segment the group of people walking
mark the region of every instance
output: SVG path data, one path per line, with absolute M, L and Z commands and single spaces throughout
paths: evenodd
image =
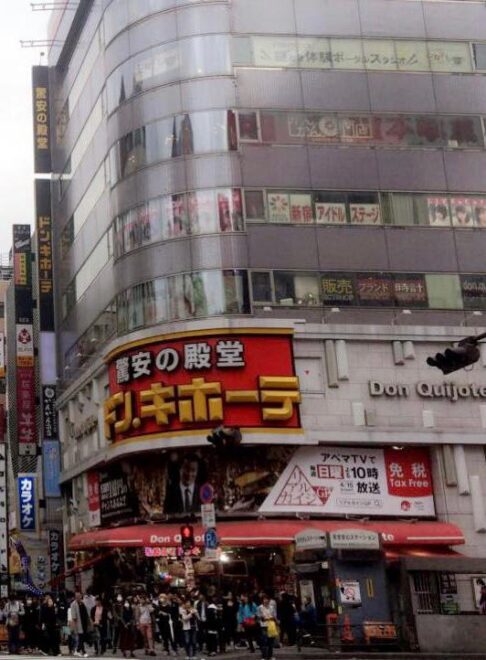
M 274 659 L 274 650 L 280 643 L 295 644 L 297 631 L 302 627 L 311 630 L 316 624 L 315 608 L 308 598 L 299 611 L 294 596 L 284 593 L 276 600 L 265 594 L 243 594 L 236 598 L 230 591 L 223 597 L 195 591 L 190 593 L 168 592 L 149 595 L 143 592 L 117 592 L 112 597 L 96 596 L 89 591 L 85 594 L 77 592 L 72 596 L 55 600 L 49 595 L 40 601 L 31 596 L 21 600 L 13 596 L 7 601 L 0 602 L 0 622 L 7 626 L 9 652 L 39 653 L 54 656 L 61 655 L 61 641 L 67 645 L 69 654 L 80 657 L 91 655 L 102 655 L 109 649 L 111 656 L 120 652 L 125 657 L 135 658 L 135 652 L 142 648 L 147 656 L 156 656 L 156 643 L 160 644 L 166 655 L 178 655 L 182 651 L 188 659 L 207 656 L 212 657 L 233 648 L 247 648 L 250 653 L 255 653 L 258 647 L 264 660 Z

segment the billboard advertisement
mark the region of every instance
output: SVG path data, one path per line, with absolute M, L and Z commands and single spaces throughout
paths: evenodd
M 164 454 L 145 454 L 123 460 L 100 473 L 99 502 L 89 509 L 101 508 L 101 525 L 135 518 L 140 521 L 154 521 L 200 514 L 204 498 L 200 493 L 210 485 L 214 491 L 213 505 L 217 516 L 267 513 L 328 515 L 333 514 L 384 515 L 426 517 L 435 515 L 431 471 L 428 451 L 420 447 L 397 451 L 392 449 L 295 447 L 286 445 L 248 448 L 243 446 L 226 454 L 207 449 L 190 450 L 180 449 Z
M 94 527 L 99 526 L 101 522 L 100 513 L 100 491 L 99 476 L 97 472 L 88 472 L 87 476 L 88 490 L 88 512 L 89 526 Z
M 260 508 L 261 513 L 354 514 L 360 515 L 425 517 L 435 515 L 431 466 L 428 451 L 422 448 L 408 448 L 400 451 L 392 448 L 335 447 L 328 446 L 318 448 L 304 447 L 297 450 Z
M 287 330 L 274 331 L 253 329 L 234 332 L 228 330 L 194 334 L 180 333 L 166 339 L 154 340 L 142 344 L 138 342 L 118 349 L 108 357 L 110 397 L 104 402 L 104 422 L 106 439 L 113 443 L 135 438 L 147 439 L 170 435 L 172 447 L 177 435 L 184 445 L 183 437 L 189 431 L 214 429 L 221 424 L 266 432 L 285 429 L 287 439 L 292 428 L 296 430 L 294 441 L 299 442 L 302 436 L 299 413 L 300 393 L 298 379 L 295 375 L 292 348 L 292 333 Z

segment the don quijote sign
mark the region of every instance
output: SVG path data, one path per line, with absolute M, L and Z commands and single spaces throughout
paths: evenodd
M 215 427 L 224 422 L 228 426 L 257 429 L 261 432 L 273 433 L 285 429 L 288 440 L 290 430 L 295 429 L 295 440 L 302 438 L 299 409 L 300 397 L 299 380 L 295 374 L 292 347 L 292 331 L 285 329 L 254 329 L 228 330 L 214 330 L 203 333 L 180 333 L 125 345 L 108 355 L 109 396 L 104 403 L 104 430 L 106 439 L 111 443 L 134 439 L 159 439 L 165 435 L 172 436 Z
M 414 391 L 420 398 L 427 399 L 443 400 L 444 399 L 454 402 L 465 399 L 486 399 L 486 385 L 480 385 L 473 383 L 464 384 L 451 382 L 433 383 L 425 381 L 420 381 L 414 384 L 396 383 L 384 383 L 380 381 L 370 380 L 368 384 L 370 396 L 376 398 L 380 397 L 389 398 L 410 398 Z
M 172 535 L 160 536 L 153 533 L 150 537 L 150 544 L 154 546 L 175 545 L 179 545 L 182 541 L 181 536 L 178 532 L 177 534 Z M 194 534 L 194 540 L 196 544 L 203 545 L 204 543 L 204 536 L 201 534 Z

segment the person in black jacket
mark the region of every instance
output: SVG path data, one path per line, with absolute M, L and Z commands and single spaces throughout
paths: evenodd
M 160 594 L 156 611 L 156 621 L 160 636 L 166 653 L 169 655 L 171 649 L 175 656 L 177 652 L 176 632 L 173 620 L 173 608 L 166 594 Z
M 200 511 L 201 502 L 199 493 L 201 485 L 200 476 L 200 460 L 196 455 L 188 454 L 183 459 L 177 475 L 170 479 L 167 490 L 165 499 L 164 508 L 165 513 L 170 514 L 195 513 Z
M 22 628 L 24 635 L 24 648 L 29 652 L 33 652 L 39 647 L 39 632 L 40 620 L 39 622 L 40 612 L 38 602 L 31 597 L 27 597 L 24 609 L 24 616 L 22 620 Z
M 239 606 L 237 599 L 233 596 L 232 592 L 228 592 L 227 596 L 223 600 L 223 625 L 225 638 L 225 642 L 228 646 L 231 645 L 234 649 L 237 639 L 237 629 L 238 623 L 237 618 Z
M 40 611 L 41 643 L 41 650 L 45 653 L 49 655 L 57 656 L 61 655 L 60 650 L 59 628 L 57 616 L 57 609 L 51 596 L 48 595 L 41 606 Z

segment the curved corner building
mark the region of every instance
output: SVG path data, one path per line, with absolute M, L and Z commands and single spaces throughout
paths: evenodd
M 50 81 L 54 175 L 52 191 L 56 257 L 57 347 L 62 389 L 59 405 L 65 503 L 65 542 L 77 571 L 66 579 L 92 581 L 99 591 L 115 582 L 242 590 L 288 591 L 315 600 L 320 624 L 350 622 L 353 639 L 432 650 L 480 650 L 486 641 L 480 617 L 481 574 L 486 574 L 486 435 L 486 360 L 445 378 L 425 360 L 463 337 L 481 332 L 486 311 L 486 134 L 486 10 L 483 2 L 455 0 L 80 0 L 76 10 L 55 11 L 51 22 Z M 182 561 L 180 529 L 192 524 L 195 544 Z M 341 635 L 328 625 L 326 634 L 339 646 Z

